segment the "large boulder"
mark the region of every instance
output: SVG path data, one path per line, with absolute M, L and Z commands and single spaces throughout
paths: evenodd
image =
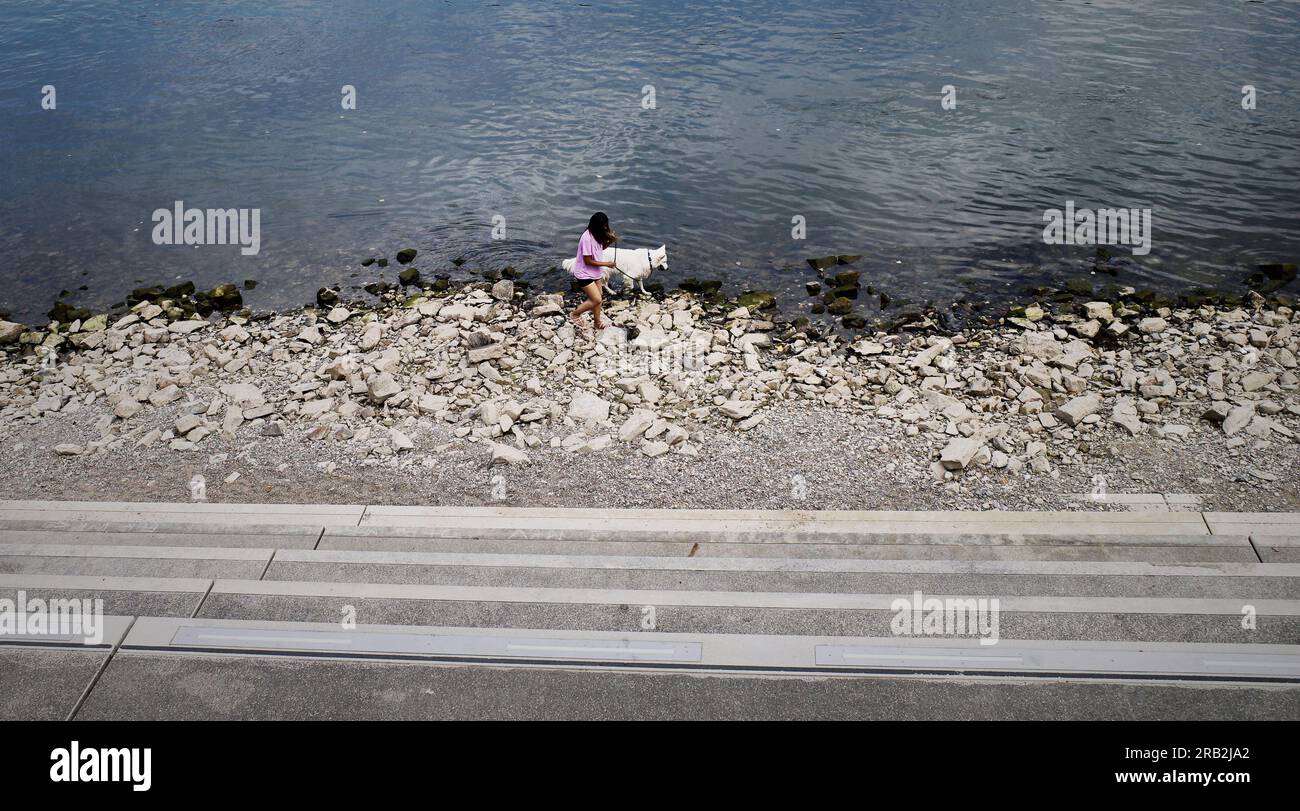
M 758 401 L 734 400 L 724 402 L 718 409 L 724 415 L 734 420 L 741 420 L 750 417 L 759 405 Z
M 588 391 L 580 389 L 574 393 L 569 404 L 567 416 L 578 422 L 603 422 L 608 419 L 610 407 L 609 402 Z
M 1095 392 L 1073 398 L 1054 411 L 1054 416 L 1072 427 L 1077 426 L 1085 418 L 1097 412 L 1102 404 L 1102 397 Z
M 492 443 L 491 448 L 492 452 L 491 459 L 491 465 L 504 464 L 511 465 L 524 463 L 528 461 L 528 455 L 523 451 L 511 446 L 499 443 Z
M 647 409 L 634 409 L 618 431 L 618 440 L 626 442 L 638 438 L 644 434 L 655 423 L 657 416 L 655 412 Z
M 377 404 L 382 404 L 402 391 L 401 387 L 391 373 L 383 372 L 372 377 L 367 384 L 368 395 L 371 401 Z
M 983 437 L 978 436 L 959 437 L 950 441 L 941 452 L 940 461 L 943 468 L 947 470 L 960 470 L 966 468 L 984 445 Z
M 26 330 L 25 326 L 19 323 L 7 321 L 0 321 L 0 345 L 13 343 L 17 343 L 20 335 Z

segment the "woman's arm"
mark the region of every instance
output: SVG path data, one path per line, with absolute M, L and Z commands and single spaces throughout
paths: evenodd
M 588 254 L 583 257 L 585 263 L 591 266 L 613 268 L 617 265 L 612 261 L 607 262 L 595 260 L 593 256 Z

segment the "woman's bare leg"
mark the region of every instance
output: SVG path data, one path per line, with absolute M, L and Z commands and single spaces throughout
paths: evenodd
M 593 322 L 596 329 L 603 329 L 609 325 L 602 315 L 603 295 L 601 280 L 596 280 L 591 284 L 584 288 L 587 292 L 592 305 Z
M 601 319 L 601 294 L 599 280 L 594 280 L 582 289 L 587 296 L 587 300 L 578 305 L 570 315 L 570 321 L 577 325 L 581 326 L 580 317 L 584 312 L 593 311 L 595 322 L 599 326 Z

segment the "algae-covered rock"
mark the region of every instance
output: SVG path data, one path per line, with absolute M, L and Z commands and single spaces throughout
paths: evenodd
M 737 305 L 744 307 L 752 311 L 776 308 L 776 299 L 773 293 L 765 291 L 752 291 L 744 294 L 737 299 Z
M 213 288 L 208 294 L 209 300 L 214 307 L 221 309 L 237 309 L 243 305 L 242 295 L 238 287 L 230 282 Z
M 77 320 L 89 319 L 92 316 L 89 310 L 62 302 L 57 302 L 48 313 L 48 317 L 61 323 L 67 324 Z
M 856 287 L 859 285 L 860 273 L 857 271 L 844 271 L 837 273 L 834 277 L 834 282 L 837 287 Z

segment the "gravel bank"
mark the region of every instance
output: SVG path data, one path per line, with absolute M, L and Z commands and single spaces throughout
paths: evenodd
M 1300 393 L 1295 374 L 1300 342 L 1295 312 L 1260 299 L 1243 308 L 1144 309 L 1124 300 L 1026 307 L 1023 314 L 953 335 L 939 335 L 925 322 L 899 333 L 825 338 L 743 307 L 708 305 L 686 294 L 610 306 L 614 328 L 590 337 L 565 324 L 561 296 L 523 297 L 508 283 L 389 303 L 373 310 L 347 305 L 253 319 L 185 317 L 166 300 L 142 301 L 129 316 L 37 328 L 0 327 L 0 498 L 190 501 L 200 481 L 207 501 L 798 509 L 1097 509 L 1103 506 L 1068 496 L 1088 492 L 1201 494 L 1206 509 L 1300 510 Z

